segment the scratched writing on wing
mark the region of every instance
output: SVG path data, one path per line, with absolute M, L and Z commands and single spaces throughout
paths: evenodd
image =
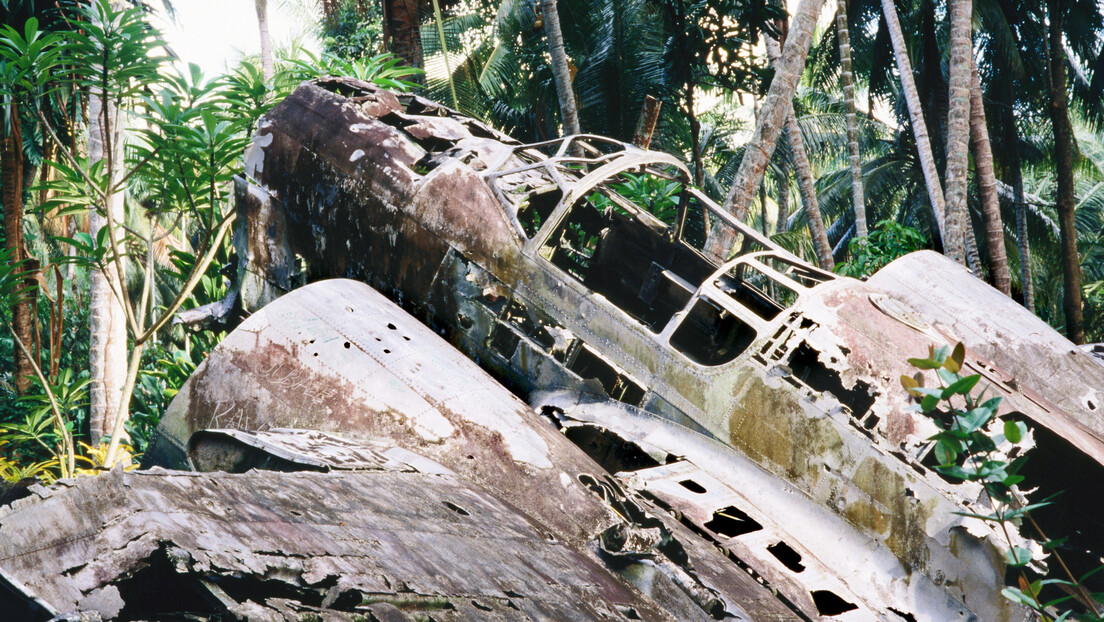
M 321 386 L 313 382 L 309 371 L 298 367 L 290 367 L 286 364 L 281 362 L 267 364 L 258 370 L 260 376 L 265 383 L 273 387 L 278 387 L 288 392 L 295 392 L 300 394 L 312 404 L 323 404 L 327 400 L 337 394 L 337 390 L 329 386 Z
M 250 425 L 251 416 L 235 401 L 226 401 L 220 400 L 215 403 L 210 426 L 214 428 L 241 429 L 252 428 L 261 431 L 271 428 L 267 421 L 259 425 Z

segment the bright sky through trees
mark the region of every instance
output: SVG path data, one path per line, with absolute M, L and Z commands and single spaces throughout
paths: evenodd
M 256 13 L 253 0 L 184 0 L 173 3 L 176 13 L 174 20 L 167 18 L 162 7 L 157 6 L 158 22 L 173 50 L 183 61 L 198 64 L 208 77 L 222 72 L 228 66 L 233 66 L 242 56 L 259 55 L 260 44 Z M 270 0 L 268 11 L 273 42 L 276 49 L 285 47 L 297 39 L 314 52 L 321 48 L 314 33 L 313 12 L 292 0 L 283 2 Z

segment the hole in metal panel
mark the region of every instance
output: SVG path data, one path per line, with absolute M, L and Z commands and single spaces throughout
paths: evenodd
M 467 510 L 453 503 L 448 501 L 443 501 L 444 505 L 449 509 L 458 514 L 464 516 L 469 516 L 470 514 Z
M 597 379 L 607 394 L 613 399 L 635 406 L 640 404 L 645 394 L 645 390 L 619 369 L 604 359 L 588 347 L 576 348 L 576 354 L 567 367 L 583 379 Z
M 810 347 L 807 342 L 803 342 L 795 350 L 789 362 L 789 366 L 800 380 L 816 391 L 831 393 L 839 402 L 848 407 L 855 418 L 862 418 L 873 404 L 875 400 L 869 384 L 861 380 L 856 381 L 853 388 L 846 390 L 838 371 L 829 368 L 820 361 L 817 351 Z
M 607 430 L 593 426 L 568 426 L 564 431 L 565 435 L 586 454 L 609 472 L 614 473 L 625 471 L 633 471 L 658 466 L 656 460 L 643 451 L 640 447 Z
M 734 506 L 729 506 L 714 512 L 712 519 L 703 526 L 716 533 L 730 538 L 761 530 L 762 526 L 748 515 Z
M 351 347 L 351 346 L 350 342 L 347 341 L 343 343 L 345 349 L 350 349 Z
M 474 323 L 471 318 L 464 314 L 460 313 L 461 314 L 457 314 L 457 320 L 462 329 L 467 330 L 471 329 L 473 327 Z
M 703 494 L 708 491 L 701 485 L 693 480 L 688 479 L 679 482 L 679 484 L 688 490 L 697 494 Z
M 505 326 L 501 324 L 496 324 L 493 329 L 490 338 L 490 347 L 508 360 L 513 356 L 519 342 L 520 338 L 516 333 Z
M 857 605 L 849 602 L 832 592 L 827 590 L 817 590 L 811 594 L 819 614 L 826 616 L 835 616 L 850 611 L 858 609 Z
M 779 542 L 771 546 L 767 547 L 767 550 L 786 567 L 796 573 L 804 572 L 805 567 L 801 562 L 802 556 L 788 545 L 784 542 Z

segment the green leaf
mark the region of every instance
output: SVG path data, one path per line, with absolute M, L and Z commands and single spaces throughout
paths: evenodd
M 1013 548 L 1005 553 L 1007 563 L 1011 566 L 1018 567 L 1024 566 L 1032 560 L 1032 554 L 1029 549 L 1022 547 L 1011 547 Z
M 1022 432 L 1020 427 L 1021 423 L 1011 420 L 1004 421 L 1004 437 L 1010 442 L 1014 444 L 1019 443 L 1022 438 Z
M 938 363 L 940 367 L 943 365 L 951 351 L 948 346 L 945 345 L 933 350 L 930 346 L 929 351 L 931 354 L 931 359 Z
M 954 348 L 954 349 L 950 356 L 944 361 L 943 366 L 945 369 L 953 373 L 958 373 L 961 369 L 964 363 L 965 353 L 965 347 L 960 341 Z
M 937 369 L 941 367 L 942 364 L 932 359 L 911 358 L 908 359 L 908 363 L 917 368 L 922 369 Z
M 924 396 L 921 401 L 921 409 L 925 412 L 929 412 L 935 409 L 938 404 L 940 400 L 939 396 L 929 394 Z
M 958 394 L 968 394 L 980 380 L 980 375 L 975 374 L 970 376 L 963 377 L 950 385 L 942 391 L 942 397 L 945 399 Z
M 913 390 L 921 386 L 917 379 L 914 377 L 906 375 L 902 375 L 900 378 L 901 385 L 908 393 L 914 397 L 922 397 L 923 394 Z
M 959 417 L 960 426 L 967 432 L 972 432 L 985 426 L 992 418 L 994 414 L 991 410 L 981 407 L 970 410 Z
M 962 450 L 961 444 L 953 438 L 941 437 L 935 447 L 935 455 L 937 460 L 941 466 L 949 466 L 954 464 Z
M 950 385 L 958 381 L 961 377 L 957 374 L 949 371 L 943 368 L 940 368 L 935 371 L 937 375 L 943 383 Z

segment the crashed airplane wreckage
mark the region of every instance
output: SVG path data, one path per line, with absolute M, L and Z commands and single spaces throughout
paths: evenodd
M 1037 512 L 1048 533 L 1069 534 L 1067 557 L 1101 551 L 1104 367 L 1006 298 L 935 253 L 914 253 L 861 282 L 819 271 L 733 219 L 690 185 L 678 160 L 591 135 L 526 146 L 437 104 L 349 79 L 325 79 L 304 84 L 266 117 L 247 156 L 246 176 L 237 181 L 241 303 L 254 314 L 219 345 L 170 406 L 148 460 L 161 466 L 249 473 L 124 472 L 42 490 L 0 512 L 0 564 L 11 593 L 36 594 L 42 612 L 85 608 L 130 619 L 151 615 L 135 586 L 153 573 L 185 578 L 206 609 L 238 617 L 359 616 L 363 619 L 473 619 L 1022 620 L 1028 614 L 1000 595 L 1006 572 L 1000 537 L 967 513 L 985 513 L 986 501 L 979 487 L 943 481 L 931 468 L 933 423 L 914 411 L 897 380 L 929 346 L 965 343 L 967 367 L 1005 399 L 1002 415 L 1027 422 L 1035 437 L 1023 487 L 1066 492 L 1066 504 Z M 45 507 L 115 493 L 86 523 L 59 526 Z M 625 197 L 630 185 L 678 184 L 675 203 L 643 206 Z M 256 311 L 304 282 L 332 277 L 364 280 L 429 326 L 420 325 L 362 284 L 337 279 L 301 288 Z M 529 409 L 433 334 L 435 330 L 531 404 Z M 20 530 L 48 515 L 59 536 Z M 59 560 L 36 571 L 36 555 Z M 263 473 L 260 468 L 327 472 Z M 101 529 L 110 538 L 75 538 Z
M 417 621 L 484 620 L 800 620 L 786 601 L 675 517 L 623 487 L 547 421 L 423 325 L 362 282 L 333 280 L 302 288 L 261 309 L 225 338 L 187 383 L 165 417 L 148 462 L 199 472 L 158 468 L 63 481 L 51 487 L 32 486 L 22 498 L 0 509 L 0 610 L 5 620 L 92 619 L 154 620 L 189 619 Z M 840 607 L 847 592 L 826 570 L 813 566 L 825 595 L 806 595 L 802 606 Z
M 775 525 L 797 557 L 817 559 L 848 585 L 855 598 L 887 618 L 948 619 L 943 594 L 982 620 L 1014 620 L 1023 615 L 999 594 L 1006 572 L 999 540 L 986 526 L 958 513 L 984 513 L 985 495 L 975 485 L 947 482 L 932 471 L 935 424 L 912 408 L 897 379 L 913 372 L 906 359 L 958 341 L 967 346 L 966 368 L 1004 399 L 1001 415 L 1028 423 L 1037 446 L 1027 463 L 1025 490 L 1040 486 L 1039 497 L 1065 490 L 1065 503 L 1036 513 L 1049 533 L 1069 534 L 1065 554 L 1096 564 L 1103 541 L 1104 367 L 1019 306 L 935 252 L 904 256 L 863 283 L 816 269 L 734 219 L 688 183 L 689 173 L 676 158 L 592 135 L 524 146 L 485 125 L 420 97 L 397 95 L 353 79 L 323 79 L 304 84 L 266 116 L 247 155 L 245 176 L 237 181 L 242 304 L 252 309 L 300 282 L 336 276 L 366 281 L 429 325 L 538 409 L 555 417 L 568 435 L 606 467 L 750 564 L 755 536 L 724 533 L 725 516 L 746 515 L 757 525 Z M 642 205 L 640 188 L 678 186 L 670 204 Z M 794 564 L 760 576 L 801 577 Z

